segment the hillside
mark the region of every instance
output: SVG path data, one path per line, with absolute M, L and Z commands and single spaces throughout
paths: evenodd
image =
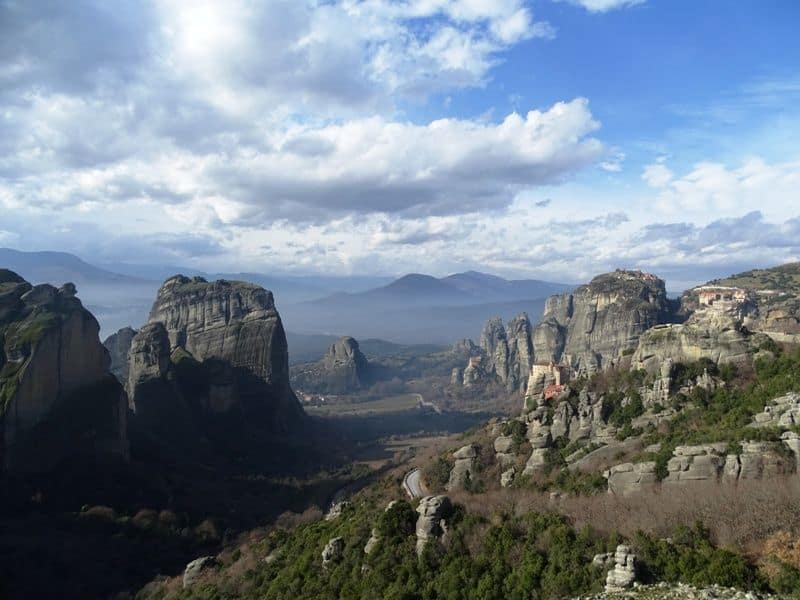
M 708 285 L 714 285 L 740 287 L 751 290 L 778 290 L 800 295 L 800 262 L 796 262 L 765 269 L 756 269 L 733 275 L 729 277 L 712 280 Z

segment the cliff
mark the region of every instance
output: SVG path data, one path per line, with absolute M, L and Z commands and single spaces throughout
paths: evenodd
M 222 280 L 211 282 L 199 277 L 189 278 L 179 275 L 167 279 L 160 288 L 149 317 L 149 325 L 161 323 L 166 334 L 173 363 L 183 364 L 185 370 L 202 371 L 184 378 L 189 385 L 194 378 L 201 389 L 201 409 L 211 413 L 241 411 L 246 425 L 250 428 L 265 428 L 270 431 L 287 432 L 303 417 L 303 412 L 290 386 L 286 335 L 271 292 L 249 283 Z M 129 389 L 133 377 L 139 377 L 132 368 L 129 378 Z
M 3 464 L 8 472 L 44 471 L 76 455 L 98 456 L 103 455 L 127 457 L 125 393 L 109 371 L 110 357 L 98 338 L 99 326 L 94 316 L 82 307 L 73 284 L 66 284 L 59 289 L 47 284 L 32 286 L 13 272 L 0 269 L 0 406 Z

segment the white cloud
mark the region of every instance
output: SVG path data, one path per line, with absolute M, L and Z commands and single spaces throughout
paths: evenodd
M 420 215 L 454 214 L 507 207 L 519 190 L 558 181 L 602 156 L 602 144 L 590 135 L 599 127 L 583 98 L 524 115 L 512 113 L 499 123 L 446 119 L 418 125 L 375 117 L 328 125 L 292 124 L 279 128 L 264 127 L 253 133 L 259 144 L 242 144 L 238 138 L 217 140 L 209 152 L 194 152 L 144 132 L 141 137 L 129 136 L 119 152 L 128 153 L 108 164 L 78 164 L 65 149 L 78 140 L 77 132 L 66 141 L 59 136 L 37 138 L 27 154 L 38 152 L 44 157 L 37 169 L 0 184 L 3 195 L 33 208 L 69 207 L 79 202 L 102 202 L 109 206 L 132 201 L 151 201 L 168 206 L 171 213 L 199 214 L 206 223 L 263 225 L 280 219 L 315 221 L 353 212 L 360 214 L 381 212 Z M 79 157 L 86 147 L 101 149 L 110 133 L 118 130 L 112 113 L 98 130 L 83 129 Z M 45 111 L 37 110 L 42 129 L 50 131 Z M 17 159 L 9 156 L 0 169 L 12 169 Z M 69 116 L 55 110 L 57 124 Z M 86 111 L 81 104 L 75 110 Z
M 580 6 L 593 13 L 601 13 L 621 8 L 626 8 L 642 4 L 647 0 L 567 0 L 573 4 Z
M 641 178 L 651 187 L 658 188 L 666 187 L 672 180 L 674 175 L 670 169 L 665 166 L 662 162 L 656 162 L 645 167 Z

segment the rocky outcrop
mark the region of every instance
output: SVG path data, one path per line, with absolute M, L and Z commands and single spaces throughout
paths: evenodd
M 75 455 L 127 457 L 126 412 L 124 391 L 109 370 L 111 359 L 99 339 L 99 325 L 91 313 L 84 309 L 72 284 L 66 284 L 59 289 L 47 284 L 32 286 L 13 272 L 0 269 L 0 450 L 4 467 L 9 472 L 44 471 Z
M 606 592 L 620 592 L 632 586 L 636 579 L 636 557 L 627 545 L 619 544 L 614 554 L 615 567 L 608 574 L 606 580 Z
M 800 394 L 794 393 L 790 393 L 773 400 L 769 405 L 765 406 L 764 411 L 754 416 L 754 426 L 759 427 L 775 427 L 787 429 L 796 426 L 800 425 Z
M 500 483 L 502 488 L 510 487 L 513 483 L 516 477 L 517 472 L 515 467 L 512 467 L 505 471 L 501 474 Z
M 543 321 L 536 326 L 533 335 L 533 352 L 537 361 L 565 362 L 579 373 L 589 373 L 609 367 L 623 355 L 635 350 L 643 333 L 653 326 L 674 320 L 676 308 L 667 298 L 664 282 L 656 276 L 638 271 L 618 270 L 612 273 L 597 276 L 589 284 L 578 287 L 573 293 L 547 299 Z
M 136 331 L 130 327 L 125 327 L 108 337 L 103 343 L 110 356 L 111 362 L 110 370 L 117 378 L 123 386 L 127 385 L 129 370 L 128 356 L 133 338 L 136 334 Z
M 480 337 L 481 362 L 470 359 L 464 373 L 464 385 L 473 384 L 484 377 L 492 377 L 502 383 L 509 392 L 525 390 L 527 385 L 533 359 L 532 332 L 531 324 L 527 314 L 523 313 L 509 321 L 507 329 L 500 318 L 492 318 L 485 325 Z
M 162 323 L 168 335 L 172 356 L 178 353 L 202 364 L 209 374 L 207 406 L 212 409 L 230 409 L 234 404 L 242 409 L 248 426 L 286 432 L 302 418 L 302 410 L 289 384 L 288 351 L 285 333 L 271 292 L 253 284 L 220 280 L 211 283 L 199 277 L 189 278 L 180 275 L 167 279 L 160 289 L 150 314 L 149 324 Z M 232 388 L 236 388 L 236 398 L 230 398 Z
M 184 590 L 197 584 L 203 572 L 209 570 L 218 564 L 214 556 L 204 556 L 196 559 L 187 564 L 184 571 L 182 582 Z
M 658 482 L 658 477 L 656 471 L 656 463 L 651 461 L 640 463 L 626 463 L 614 466 L 604 473 L 604 475 L 608 482 L 608 489 L 610 493 L 620 496 L 626 496 L 640 492 L 654 489 Z
M 660 483 L 655 462 L 629 463 L 614 466 L 605 472 L 609 493 L 622 496 L 653 489 L 657 486 L 689 485 L 695 482 L 726 483 L 735 483 L 742 480 L 754 480 L 788 474 L 796 472 L 796 460 L 788 458 L 781 445 L 785 444 L 791 451 L 793 439 L 788 436 L 782 442 L 742 442 L 740 452 L 731 452 L 728 443 L 713 443 L 700 445 L 676 447 L 666 466 L 666 475 Z
M 729 314 L 709 309 L 701 309 L 691 315 L 684 324 L 668 324 L 653 328 L 642 335 L 632 359 L 632 366 L 655 372 L 667 361 L 686 364 L 704 359 L 708 359 L 718 364 L 746 362 L 758 342 L 758 336 L 755 340 L 743 327 L 743 323 Z
M 446 521 L 452 511 L 452 505 L 449 498 L 443 494 L 436 496 L 428 496 L 421 499 L 417 509 L 419 516 L 416 523 L 416 550 L 418 555 L 421 555 L 427 543 L 432 539 L 437 539 L 443 535 L 447 529 Z
M 343 537 L 336 537 L 329 540 L 321 554 L 323 567 L 325 568 L 329 567 L 332 563 L 336 563 L 342 560 L 345 546 Z
M 462 489 L 466 487 L 473 480 L 475 472 L 475 464 L 477 456 L 477 450 L 474 445 L 470 444 L 461 448 L 453 454 L 455 462 L 450 474 L 449 480 L 446 486 L 447 491 Z

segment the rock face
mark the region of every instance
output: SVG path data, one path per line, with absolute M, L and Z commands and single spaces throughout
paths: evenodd
M 136 331 L 130 327 L 125 327 L 108 337 L 103 344 L 109 353 L 111 360 L 111 364 L 110 371 L 115 375 L 122 385 L 127 385 L 129 371 L 128 368 L 128 356 L 133 338 L 136 334 Z
M 192 279 L 179 275 L 167 279 L 161 287 L 150 314 L 149 324 L 161 323 L 167 332 L 173 358 L 177 352 L 187 355 L 212 370 L 208 406 L 222 408 L 231 403 L 239 404 L 249 423 L 275 431 L 287 432 L 302 416 L 302 410 L 289 384 L 288 351 L 285 333 L 271 292 L 252 284 L 222 280 L 213 282 L 197 277 Z M 226 397 L 230 391 L 232 382 L 237 389 L 238 403 Z
M 439 538 L 442 534 L 446 532 L 446 520 L 452 511 L 452 505 L 449 498 L 443 495 L 437 496 L 429 496 L 422 498 L 417 509 L 419 515 L 416 525 L 416 535 L 417 539 L 416 548 L 418 556 L 422 553 L 429 540 Z
M 2 442 L 0 448 L 5 469 L 10 472 L 44 471 L 75 455 L 110 455 L 127 457 L 126 412 L 124 391 L 109 371 L 110 357 L 98 338 L 99 325 L 91 313 L 84 309 L 72 284 L 65 284 L 60 290 L 47 284 L 32 286 L 10 271 L 0 269 L 0 410 Z
M 614 555 L 615 567 L 608 573 L 606 581 L 606 592 L 616 592 L 623 591 L 632 586 L 636 578 L 636 557 L 628 546 L 619 544 Z
M 533 331 L 533 352 L 537 361 L 564 362 L 580 373 L 590 373 L 609 366 L 624 354 L 635 350 L 643 333 L 653 326 L 671 321 L 675 318 L 676 307 L 667 298 L 664 282 L 656 276 L 638 271 L 618 270 L 612 273 L 597 276 L 588 284 L 579 287 L 571 294 L 552 297 L 547 301 L 543 318 Z

